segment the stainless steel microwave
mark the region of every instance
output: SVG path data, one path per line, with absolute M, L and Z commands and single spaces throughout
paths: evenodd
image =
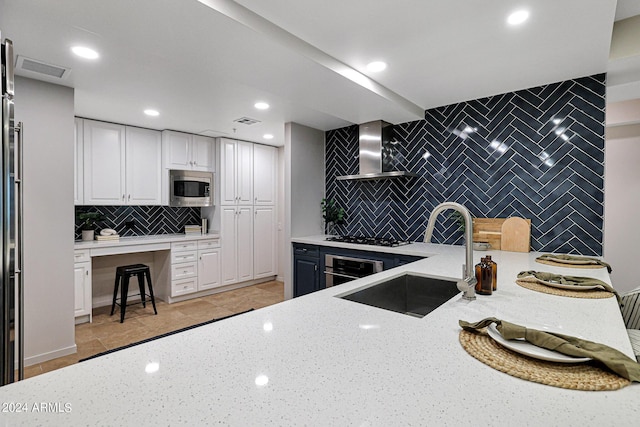
M 213 206 L 214 202 L 213 193 L 214 182 L 213 173 L 181 170 L 170 170 L 170 192 L 169 205 L 175 207 L 198 207 Z

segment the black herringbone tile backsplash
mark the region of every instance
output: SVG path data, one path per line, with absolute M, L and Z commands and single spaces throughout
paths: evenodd
M 539 251 L 602 255 L 605 94 L 605 75 L 601 74 L 427 110 L 423 120 L 396 125 L 395 130 L 400 149 L 398 160 L 405 170 L 418 173 L 421 177 L 370 181 L 336 181 L 336 176 L 358 173 L 358 126 L 353 126 L 326 132 L 326 197 L 335 199 L 348 213 L 347 223 L 339 227 L 343 234 L 370 235 L 422 242 L 429 214 L 436 205 L 445 201 L 456 201 L 466 206 L 475 217 L 500 217 L 519 216 L 532 219 L 532 248 Z M 455 223 L 442 215 L 434 233 L 434 243 L 461 243 L 463 238 Z
M 76 206 L 76 216 L 75 239 L 81 239 L 81 222 L 77 218 L 78 212 L 101 212 L 106 218 L 102 221 L 97 222 L 96 229 L 111 228 L 115 230 L 122 236 L 130 236 L 164 234 L 183 233 L 185 224 L 193 224 L 197 225 L 201 224 L 200 213 L 200 208 L 182 208 L 162 206 Z M 133 228 L 128 228 L 125 223 L 133 221 Z

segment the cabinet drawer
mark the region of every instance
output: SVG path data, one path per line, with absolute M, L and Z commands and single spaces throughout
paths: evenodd
M 197 250 L 197 241 L 193 241 L 177 242 L 171 243 L 171 250 L 176 252 L 181 251 Z
M 171 263 L 174 264 L 190 262 L 197 262 L 197 251 L 193 251 L 175 252 L 172 249 L 171 256 Z
M 204 240 L 198 241 L 198 248 L 199 250 L 211 248 L 216 248 L 220 247 L 220 239 L 212 239 L 210 240 Z
M 86 249 L 87 250 L 75 250 L 74 253 L 74 263 L 91 261 L 90 260 L 90 250 Z
M 315 257 L 319 257 L 319 248 L 318 246 L 302 244 L 294 244 L 294 255 L 299 256 L 299 255 Z
M 197 279 L 189 279 L 187 280 L 173 281 L 171 287 L 171 296 L 174 297 L 195 292 L 197 288 Z
M 172 281 L 175 280 L 185 279 L 195 277 L 197 277 L 197 263 L 195 262 L 188 263 L 174 264 L 171 269 L 172 273 L 171 277 Z

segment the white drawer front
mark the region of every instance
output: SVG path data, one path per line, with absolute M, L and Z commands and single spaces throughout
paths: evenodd
M 90 260 L 90 251 L 88 250 L 75 250 L 74 253 L 74 263 L 82 262 L 86 262 Z
M 198 249 L 202 250 L 200 249 L 216 248 L 220 247 L 220 239 L 213 239 L 209 240 L 204 240 L 198 241 Z
M 197 279 L 187 279 L 189 280 L 173 281 L 171 287 L 171 296 L 174 297 L 195 292 L 197 287 Z
M 183 251 L 196 250 L 197 248 L 197 241 L 185 241 L 183 242 L 177 242 L 171 243 L 171 250 L 174 251 Z
M 172 281 L 177 280 L 197 277 L 197 263 L 195 262 L 187 263 L 173 264 L 171 269 L 172 271 L 172 277 L 171 275 Z
M 171 263 L 173 264 L 191 262 L 197 262 L 197 251 L 189 251 L 179 252 L 171 251 Z

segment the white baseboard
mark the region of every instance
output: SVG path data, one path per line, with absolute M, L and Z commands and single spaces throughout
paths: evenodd
M 61 349 L 25 358 L 24 365 L 29 366 L 37 364 L 68 355 L 77 353 L 77 347 L 74 343 L 74 345 Z M 17 363 L 16 368 L 17 370 Z
M 284 282 L 284 276 L 278 275 L 275 279 L 275 280 L 280 282 Z

